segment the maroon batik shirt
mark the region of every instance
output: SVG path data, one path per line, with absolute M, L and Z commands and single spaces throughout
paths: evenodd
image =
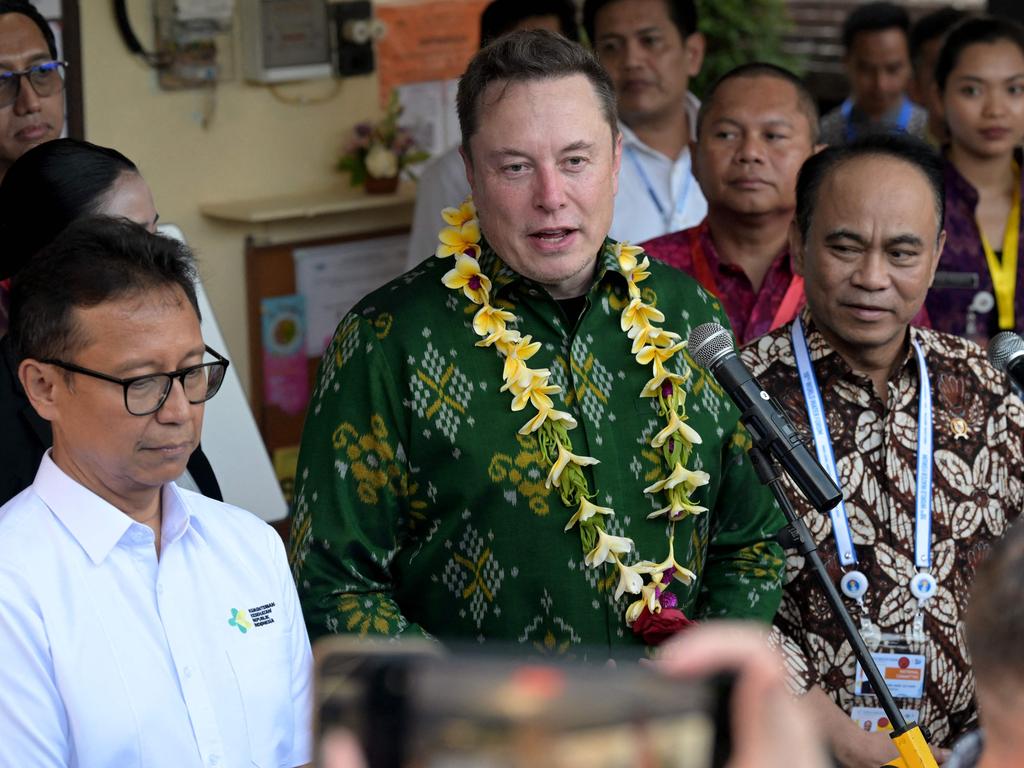
M 932 572 L 938 583 L 937 595 L 925 604 L 927 674 L 919 721 L 930 729 L 935 744 L 948 745 L 974 721 L 973 680 L 963 642 L 963 614 L 977 563 L 1024 508 L 1024 403 L 1009 391 L 1008 380 L 988 364 L 980 347 L 963 339 L 913 327 L 909 333 L 922 347 L 930 374 L 933 411 Z M 889 381 L 886 403 L 878 397 L 868 377 L 855 373 L 814 328 L 806 308 L 801 315 L 824 405 L 858 561 L 857 568 L 867 575 L 870 585 L 864 606 L 869 618 L 885 632 L 904 636 L 918 609 L 907 583 L 914 572 L 915 491 L 919 378 L 916 357 L 909 345 L 902 364 Z M 802 556 L 789 554 L 782 604 L 775 620 L 775 635 L 782 645 L 795 688 L 805 690 L 819 684 L 844 711 L 851 712 L 855 663 L 852 651 Z M 764 388 L 773 394 L 811 447 L 812 439 L 787 324 L 742 350 L 742 357 Z M 812 508 L 786 479 L 789 495 L 809 528 L 832 578 L 837 582 L 840 575 L 830 517 Z M 857 624 L 861 613 L 855 602 L 846 601 Z
M 718 297 L 726 311 L 737 340 L 742 344 L 770 331 L 794 275 L 788 248 L 784 248 L 776 257 L 766 273 L 759 291 L 755 292 L 749 279 L 741 268 L 721 262 L 711 238 L 706 217 L 698 226 L 649 240 L 642 245 L 646 253 L 692 276 L 706 289 Z M 798 301 L 793 307 L 794 312 L 804 305 L 802 290 Z M 787 322 L 793 316 L 781 318 Z

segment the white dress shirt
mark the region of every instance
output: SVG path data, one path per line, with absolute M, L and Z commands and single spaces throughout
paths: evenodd
M 311 656 L 308 639 L 281 539 L 271 528 L 250 513 L 168 484 L 162 491 L 162 550 L 158 560 L 152 533 L 59 470 L 46 453 L 33 485 L 0 509 L 0 766 L 41 766 L 181 768 L 185 766 L 295 766 L 311 761 Z
M 695 226 L 703 220 L 707 213 L 707 204 L 699 185 L 692 174 L 691 153 L 687 147 L 677 158 L 672 159 L 644 144 L 629 127 L 620 121 L 623 140 L 623 151 L 612 225 L 609 235 L 613 239 L 637 244 L 661 235 Z M 691 93 L 687 93 L 685 105 L 692 139 L 696 138 L 696 118 L 701 102 Z

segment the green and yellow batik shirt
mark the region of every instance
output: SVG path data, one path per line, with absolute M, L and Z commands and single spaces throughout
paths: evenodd
M 453 262 L 434 258 L 364 298 L 340 324 L 322 362 L 304 430 L 297 476 L 292 559 L 310 636 L 349 632 L 361 635 L 425 633 L 446 641 L 515 643 L 540 652 L 571 653 L 641 644 L 623 620 L 631 595 L 613 599 L 618 576 L 614 564 L 587 569 L 578 531 L 563 531 L 573 513 L 545 483 L 548 472 L 534 435 L 517 434 L 533 412 L 512 412 L 510 393 L 501 391 L 503 359 L 494 347 L 479 348 L 471 323 L 478 306 L 440 281 Z M 652 371 L 636 362 L 618 316 L 628 302 L 627 283 L 605 247 L 581 318 L 572 323 L 543 287 L 513 272 L 485 245 L 480 270 L 492 279 L 491 304 L 516 314 L 515 329 L 543 344 L 529 365 L 551 370 L 552 382 L 562 387 L 553 407 L 570 412 L 579 423 L 570 433 L 574 451 L 601 461 L 585 468 L 596 504 L 615 508 L 615 517 L 605 518 L 607 533 L 633 538 L 638 551 L 625 561 L 663 560 L 668 552 L 666 519 L 646 516 L 664 504 L 661 494 L 645 495 L 643 489 L 668 474 L 662 457 L 649 441 L 664 425 L 653 399 L 639 396 Z M 750 439 L 738 422 L 738 411 L 712 378 L 683 353 L 666 363 L 669 369 L 688 374 L 686 407 L 690 424 L 703 436 L 686 465 L 710 473 L 711 480 L 692 497 L 711 510 L 676 524 L 675 559 L 698 575 L 692 586 L 674 582 L 671 588 L 687 616 L 771 619 L 779 603 L 782 553 L 772 537 L 784 522 L 769 492 L 759 484 L 745 453 Z M 729 325 L 717 300 L 684 274 L 655 261 L 642 296 L 667 316 L 661 326 L 686 338 L 692 326 L 711 321 Z

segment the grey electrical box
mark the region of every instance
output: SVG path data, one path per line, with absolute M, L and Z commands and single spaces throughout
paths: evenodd
M 243 73 L 247 80 L 263 83 L 272 83 L 330 77 L 333 73 L 331 62 L 331 44 L 325 0 L 239 0 L 239 7 L 243 56 Z

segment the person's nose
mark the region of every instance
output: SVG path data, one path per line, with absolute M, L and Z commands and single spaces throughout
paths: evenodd
M 985 117 L 1001 117 L 1005 113 L 1006 107 L 1006 100 L 1005 92 L 997 88 L 988 88 L 983 98 L 982 113 Z
M 759 163 L 764 161 L 764 143 L 760 137 L 753 133 L 748 132 L 743 134 L 738 147 L 737 156 L 737 160 L 742 163 Z
M 558 168 L 554 166 L 542 166 L 537 169 L 535 176 L 535 187 L 534 191 L 536 207 L 547 212 L 553 212 L 565 207 L 566 203 L 566 180 Z
M 627 39 L 623 46 L 623 55 L 622 62 L 625 69 L 638 69 L 642 67 L 644 62 L 643 47 L 639 42 L 635 40 Z
M 875 250 L 869 250 L 864 253 L 854 271 L 852 282 L 863 290 L 874 291 L 883 290 L 888 287 L 890 282 L 889 265 L 885 254 Z
M 40 111 L 41 107 L 40 99 L 29 79 L 27 75 L 19 75 L 19 91 L 14 105 L 15 113 L 19 115 L 26 115 L 35 113 Z
M 191 414 L 192 404 L 188 401 L 181 378 L 174 378 L 170 390 L 162 406 L 156 413 L 158 420 L 164 423 L 181 423 L 187 421 Z

